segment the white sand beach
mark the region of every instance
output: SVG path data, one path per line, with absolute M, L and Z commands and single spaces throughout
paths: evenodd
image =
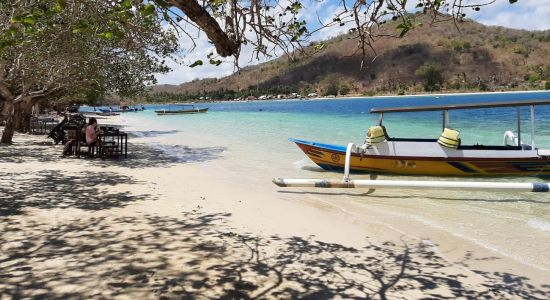
M 270 178 L 279 176 L 266 169 L 265 173 L 249 171 L 247 166 L 236 169 L 239 163 L 232 145 L 220 145 L 230 150 L 202 148 L 190 142 L 177 140 L 186 145 L 177 157 L 149 145 L 153 133 L 129 138 L 129 158 L 114 160 L 61 158 L 62 145 L 54 145 L 45 136 L 17 135 L 13 146 L 0 146 L 0 299 L 38 298 L 195 299 L 271 299 L 308 298 L 312 299 L 353 298 L 384 299 L 450 298 L 479 299 L 548 299 L 550 271 L 548 245 L 550 232 L 542 230 L 533 239 L 539 254 L 522 260 L 496 248 L 485 246 L 442 226 L 406 216 L 402 213 L 422 201 L 426 194 L 402 191 L 364 196 L 361 191 L 299 189 L 283 190 L 270 182 Z M 113 116 L 107 122 L 124 124 L 131 134 L 134 124 Z M 460 225 L 460 216 L 447 212 L 448 222 Z M 168 135 L 155 140 L 176 143 L 174 136 Z M 521 240 L 516 249 L 533 246 Z M 450 211 L 454 205 L 452 199 L 434 201 L 448 202 Z M 517 243 L 511 234 L 509 243 Z

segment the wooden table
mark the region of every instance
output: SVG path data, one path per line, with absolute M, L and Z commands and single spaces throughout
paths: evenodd
M 108 155 L 114 155 L 118 156 L 123 154 L 126 159 L 127 157 L 127 140 L 128 136 L 126 132 L 110 131 L 106 131 L 98 135 L 100 141 L 100 145 L 99 153 L 102 158 Z
M 31 117 L 30 130 L 32 134 L 48 134 L 58 123 L 54 118 L 47 116 L 49 117 L 33 117 L 35 116 Z

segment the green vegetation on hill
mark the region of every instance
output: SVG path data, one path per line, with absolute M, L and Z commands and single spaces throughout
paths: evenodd
M 460 31 L 451 23 L 439 23 L 433 26 L 422 26 L 412 31 L 404 38 L 384 38 L 377 41 L 375 47 L 378 55 L 367 57 L 365 69 L 360 69 L 362 56 L 355 53 L 357 42 L 344 35 L 322 42 L 324 47 L 310 46 L 311 53 L 293 60 L 283 57 L 261 64 L 245 68 L 234 74 L 218 79 L 196 80 L 176 86 L 157 85 L 147 97 L 151 101 L 187 101 L 204 97 L 217 100 L 240 98 L 251 96 L 286 94 L 294 92 L 303 95 L 314 93 L 321 95 L 342 95 L 409 94 L 437 90 L 453 92 L 487 90 L 543 89 L 550 78 L 550 31 L 528 31 L 486 26 L 472 21 L 460 24 Z M 395 25 L 390 22 L 379 33 L 395 33 Z M 427 16 L 419 15 L 418 22 L 428 24 Z M 312 51 L 321 47 L 322 51 Z

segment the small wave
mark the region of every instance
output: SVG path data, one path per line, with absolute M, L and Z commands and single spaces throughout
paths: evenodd
M 546 222 L 539 219 L 531 219 L 526 223 L 533 228 L 541 230 L 550 232 L 550 222 Z
M 130 131 L 129 133 L 132 135 L 136 137 L 154 137 L 164 135 L 174 134 L 179 132 L 179 130 L 150 130 L 146 131 Z
M 294 167 L 298 169 L 302 169 L 305 166 L 309 165 L 309 159 L 305 158 L 302 159 L 294 162 L 293 163 Z
M 155 143 L 150 143 L 149 147 L 161 153 L 165 156 L 175 161 L 184 162 L 204 162 L 222 158 L 223 154 L 225 153 L 226 149 L 225 147 L 192 147 L 180 145 L 170 145 Z
M 146 134 L 144 134 L 144 131 L 134 131 L 130 133 L 130 136 L 137 138 L 146 137 Z
M 300 168 L 302 169 L 302 170 L 321 173 L 327 172 L 327 171 L 318 166 L 314 165 L 307 165 Z

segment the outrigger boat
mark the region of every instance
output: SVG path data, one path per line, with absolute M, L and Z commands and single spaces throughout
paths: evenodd
M 338 171 L 343 171 L 345 166 L 352 172 L 358 172 L 376 174 L 423 175 L 440 176 L 546 176 L 550 175 L 550 150 L 539 149 L 535 147 L 535 107 L 541 105 L 550 105 L 550 100 L 535 100 L 531 101 L 501 102 L 390 108 L 372 108 L 370 113 L 379 115 L 378 125 L 370 128 L 364 145 L 357 147 L 334 145 L 295 139 L 291 139 L 312 161 L 325 170 Z M 505 132 L 503 144 L 491 146 L 483 145 L 462 145 L 459 138 L 459 132 L 449 128 L 449 110 L 457 110 L 490 108 L 515 107 L 517 112 L 517 137 L 510 131 Z M 424 111 L 442 111 L 443 119 L 443 134 L 437 139 L 395 138 L 388 135 L 382 124 L 384 114 L 402 112 L 421 112 Z M 525 144 L 521 138 L 521 118 L 520 109 L 523 105 L 530 107 L 531 131 L 531 145 Z M 346 165 L 346 152 L 349 152 L 348 164 Z
M 131 107 L 127 106 L 123 106 L 116 109 L 111 109 L 113 108 L 107 109 L 102 108 L 98 109 L 101 113 L 107 114 L 116 113 L 121 113 L 144 111 L 144 108 Z
M 193 105 L 189 104 L 185 104 L 181 105 L 177 105 L 182 107 L 182 109 L 172 110 L 170 105 L 168 109 L 159 110 L 155 110 L 156 115 L 164 115 L 185 114 L 205 113 L 207 112 L 209 108 L 198 108 Z

